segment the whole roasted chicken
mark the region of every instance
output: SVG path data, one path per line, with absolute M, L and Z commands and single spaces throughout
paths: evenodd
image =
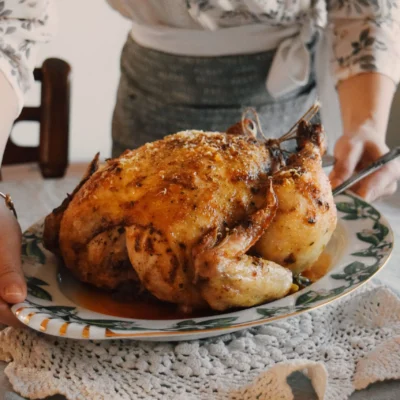
M 321 253 L 332 235 L 336 224 L 336 211 L 329 182 L 322 169 L 321 156 L 325 150 L 321 127 L 301 121 L 296 131 L 297 151 L 289 156 L 281 148 L 279 140 L 258 140 L 254 134 L 254 123 L 245 120 L 222 133 L 195 131 L 180 132 L 153 143 L 149 143 L 136 150 L 124 152 L 119 158 L 108 160 L 104 166 L 98 167 L 98 155 L 92 162 L 85 177 L 72 194 L 45 219 L 44 245 L 62 257 L 65 264 L 80 280 L 102 288 L 113 289 L 130 282 L 138 284 L 159 299 L 177 304 L 187 310 L 211 307 L 217 311 L 237 307 L 248 307 L 285 296 L 290 290 L 294 273 L 299 273 L 313 263 Z

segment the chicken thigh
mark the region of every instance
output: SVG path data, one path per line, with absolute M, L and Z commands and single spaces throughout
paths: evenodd
M 303 121 L 299 126 L 297 133 L 298 151 L 290 156 L 285 166 L 273 175 L 273 185 L 279 204 L 275 218 L 255 246 L 256 252 L 262 257 L 275 262 L 290 269 L 297 274 L 312 266 L 322 253 L 330 239 L 336 226 L 337 218 L 336 209 L 329 180 L 322 168 L 322 156 L 325 151 L 324 136 L 320 126 L 309 126 Z

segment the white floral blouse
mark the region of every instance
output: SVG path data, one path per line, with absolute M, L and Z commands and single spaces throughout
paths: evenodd
M 246 25 L 266 24 L 272 26 L 288 26 L 301 23 L 321 12 L 326 15 L 325 26 L 333 29 L 333 56 L 331 61 L 336 82 L 366 71 L 377 71 L 390 77 L 397 84 L 400 78 L 400 0 L 206 0 L 108 0 L 108 2 L 122 14 L 137 23 L 146 25 L 159 24 L 186 29 L 208 29 L 201 18 L 206 16 L 208 25 L 212 25 L 211 29 L 221 29 Z M 20 107 L 22 109 L 24 92 L 29 88 L 33 78 L 32 71 L 35 65 L 35 53 L 39 43 L 48 41 L 53 34 L 56 23 L 53 0 L 0 0 L 0 69 L 8 79 L 17 93 Z

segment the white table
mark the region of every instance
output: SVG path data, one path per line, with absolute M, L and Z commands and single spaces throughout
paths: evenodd
M 67 192 L 70 193 L 76 184 L 83 170 L 83 165 L 70 167 L 67 178 L 60 180 L 51 180 L 43 181 L 35 168 L 31 167 L 15 167 L 7 169 L 3 173 L 4 178 L 13 180 L 0 183 L 0 191 L 11 194 L 17 209 L 21 226 L 23 231 L 54 208 L 59 205 Z M 381 282 L 389 286 L 400 296 L 400 189 L 394 196 L 376 203 L 376 206 L 389 221 L 395 233 L 395 246 L 391 259 L 383 271 L 379 273 L 375 281 Z M 350 400 L 400 400 L 400 381 L 393 381 L 376 384 L 365 390 L 354 393 Z M 296 400 L 312 400 L 316 398 L 308 380 L 298 374 L 291 377 L 289 381 L 293 389 Z M 14 400 L 22 398 L 12 393 L 12 389 L 3 372 L 6 365 L 0 362 L 0 400 Z M 65 399 L 61 396 L 54 396 L 52 400 Z

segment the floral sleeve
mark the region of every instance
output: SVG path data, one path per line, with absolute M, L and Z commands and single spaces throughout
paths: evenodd
M 334 74 L 338 82 L 363 72 L 375 71 L 388 76 L 397 84 L 400 78 L 400 0 L 328 0 L 328 9 L 330 22 L 333 26 L 334 36 L 333 42 L 334 52 Z
M 39 42 L 44 42 L 48 41 L 54 32 L 55 22 L 55 17 L 52 0 L 2 0 L 0 3 L 0 69 L 4 74 L 14 89 L 17 95 L 19 109 L 19 113 L 23 106 L 24 98 L 24 94 L 30 86 L 33 80 L 33 70 L 35 66 L 35 55 Z

